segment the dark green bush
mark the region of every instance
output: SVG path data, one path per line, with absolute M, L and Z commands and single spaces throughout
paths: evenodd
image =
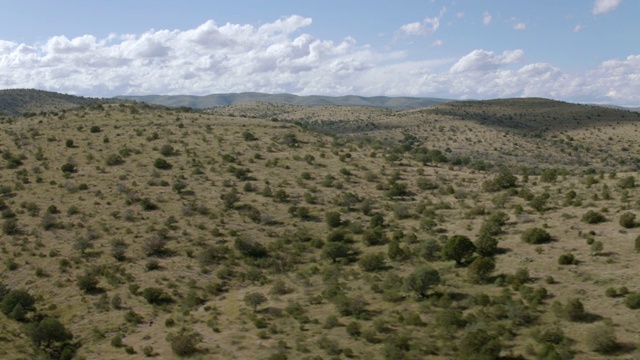
M 596 224 L 604 222 L 607 220 L 605 216 L 601 213 L 596 211 L 590 210 L 588 212 L 583 215 L 581 220 L 589 224 Z
M 566 253 L 561 255 L 560 255 L 558 259 L 558 264 L 563 265 L 576 265 L 578 262 L 574 255 L 571 253 Z
M 154 162 L 153 164 L 155 168 L 165 170 L 170 169 L 172 166 L 168 161 L 162 158 L 157 158 Z
M 619 223 L 622 227 L 627 228 L 632 228 L 637 226 L 636 219 L 636 215 L 632 213 L 628 212 L 627 212 L 623 214 L 622 214 L 619 219 Z
M 471 240 L 467 237 L 463 235 L 455 235 L 446 240 L 441 253 L 444 260 L 454 260 L 457 265 L 461 265 L 470 259 L 475 251 L 475 246 Z
M 524 242 L 532 244 L 541 244 L 550 242 L 552 239 L 551 235 L 545 230 L 540 228 L 532 228 L 527 230 L 522 233 L 521 238 Z
M 172 297 L 163 290 L 159 288 L 153 287 L 148 287 L 143 290 L 141 294 L 144 299 L 150 304 L 157 305 L 168 304 L 174 301 Z
M 362 256 L 358 262 L 358 264 L 363 271 L 370 272 L 374 272 L 382 270 L 385 268 L 385 258 L 384 253 L 379 252 L 377 253 L 373 253 L 367 254 Z
M 624 301 L 624 304 L 630 309 L 640 309 L 640 293 L 638 292 L 630 292 L 626 297 Z

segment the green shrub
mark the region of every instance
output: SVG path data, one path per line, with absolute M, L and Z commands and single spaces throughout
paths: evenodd
M 619 219 L 619 223 L 622 227 L 627 228 L 632 228 L 637 226 L 636 219 L 636 215 L 632 213 L 628 212 L 623 214 L 622 214 Z
M 154 162 L 153 164 L 155 168 L 165 170 L 170 169 L 172 166 L 168 161 L 162 158 L 157 158 Z
M 581 220 L 589 224 L 596 224 L 604 222 L 607 220 L 605 216 L 601 213 L 593 210 L 589 210 L 588 212 L 583 215 Z
M 630 292 L 626 297 L 624 301 L 624 304 L 630 309 L 640 309 L 640 293 L 638 292 Z
M 463 235 L 455 235 L 446 240 L 441 253 L 444 260 L 454 260 L 457 265 L 461 265 L 470 259 L 475 251 L 475 246 L 471 240 L 467 237 Z
M 603 324 L 598 324 L 588 330 L 586 338 L 588 343 L 593 351 L 603 354 L 610 354 L 615 352 L 619 349 L 620 345 L 617 340 L 614 328 L 611 326 Z
M 576 265 L 578 262 L 574 255 L 570 253 L 566 253 L 559 256 L 558 260 L 558 264 L 563 265 Z
M 110 166 L 114 166 L 119 165 L 124 163 L 124 161 L 122 157 L 118 154 L 111 154 L 107 156 L 106 160 L 106 164 Z
M 522 233 L 521 238 L 524 242 L 532 244 L 541 244 L 550 242 L 552 239 L 551 235 L 545 230 L 540 228 L 532 228 L 527 230 Z
M 144 299 L 150 304 L 157 305 L 167 304 L 173 302 L 173 298 L 163 290 L 159 288 L 153 287 L 148 287 L 143 290 L 141 294 Z
M 484 283 L 488 281 L 491 277 L 491 275 L 495 269 L 495 259 L 488 257 L 482 257 L 482 256 L 475 259 L 469 266 L 467 272 L 469 280 L 473 283 Z
M 404 287 L 405 291 L 409 291 L 415 293 L 418 297 L 423 298 L 429 297 L 427 296 L 432 287 L 437 286 L 441 280 L 439 272 L 435 269 L 427 265 L 420 265 L 416 270 L 405 278 L 404 283 Z
M 177 355 L 183 357 L 190 356 L 196 354 L 198 351 L 197 345 L 202 341 L 202 335 L 199 333 L 192 330 L 182 329 L 179 333 L 175 333 L 167 335 L 167 340 L 170 344 L 172 351 Z
M 24 321 L 27 312 L 35 310 L 34 306 L 36 301 L 34 297 L 24 290 L 14 289 L 7 293 L 2 299 L 0 303 L 0 310 L 10 318 L 19 321 Z
M 382 270 L 385 268 L 385 258 L 384 253 L 379 252 L 377 253 L 373 253 L 367 254 L 362 256 L 358 262 L 358 264 L 363 271 L 370 272 L 374 272 Z

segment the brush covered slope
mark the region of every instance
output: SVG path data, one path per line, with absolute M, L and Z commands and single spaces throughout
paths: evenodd
M 627 112 L 589 107 L 580 127 L 523 128 L 483 122 L 444 105 L 399 113 L 381 109 L 250 104 L 199 112 L 120 102 L 24 117 L 2 117 L 1 158 L 0 311 L 0 358 L 38 357 L 90 359 L 168 358 L 235 359 L 471 359 L 520 358 L 591 359 L 634 356 L 639 332 L 640 285 L 636 282 L 640 244 L 637 217 L 640 207 L 635 160 L 639 123 Z M 499 113 L 528 113 L 518 105 Z M 478 102 L 473 113 L 492 106 Z

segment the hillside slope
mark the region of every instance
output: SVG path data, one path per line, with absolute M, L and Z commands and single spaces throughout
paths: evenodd
M 28 113 L 47 111 L 56 111 L 100 103 L 107 103 L 113 101 L 107 99 L 89 98 L 40 90 L 32 89 L 6 89 L 0 91 L 0 114 L 13 116 Z

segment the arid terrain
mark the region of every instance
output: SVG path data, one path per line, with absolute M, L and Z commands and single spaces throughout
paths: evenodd
M 612 108 L 572 104 L 544 99 L 512 99 L 451 102 L 410 110 L 337 106 L 306 106 L 251 102 L 207 109 L 171 108 L 121 100 L 52 101 L 44 95 L 36 102 L 4 107 L 0 121 L 0 268 L 0 359 L 120 359 L 189 357 L 195 359 L 628 359 L 640 357 L 640 283 L 637 279 L 640 244 L 640 196 L 637 172 L 640 167 L 640 113 Z

